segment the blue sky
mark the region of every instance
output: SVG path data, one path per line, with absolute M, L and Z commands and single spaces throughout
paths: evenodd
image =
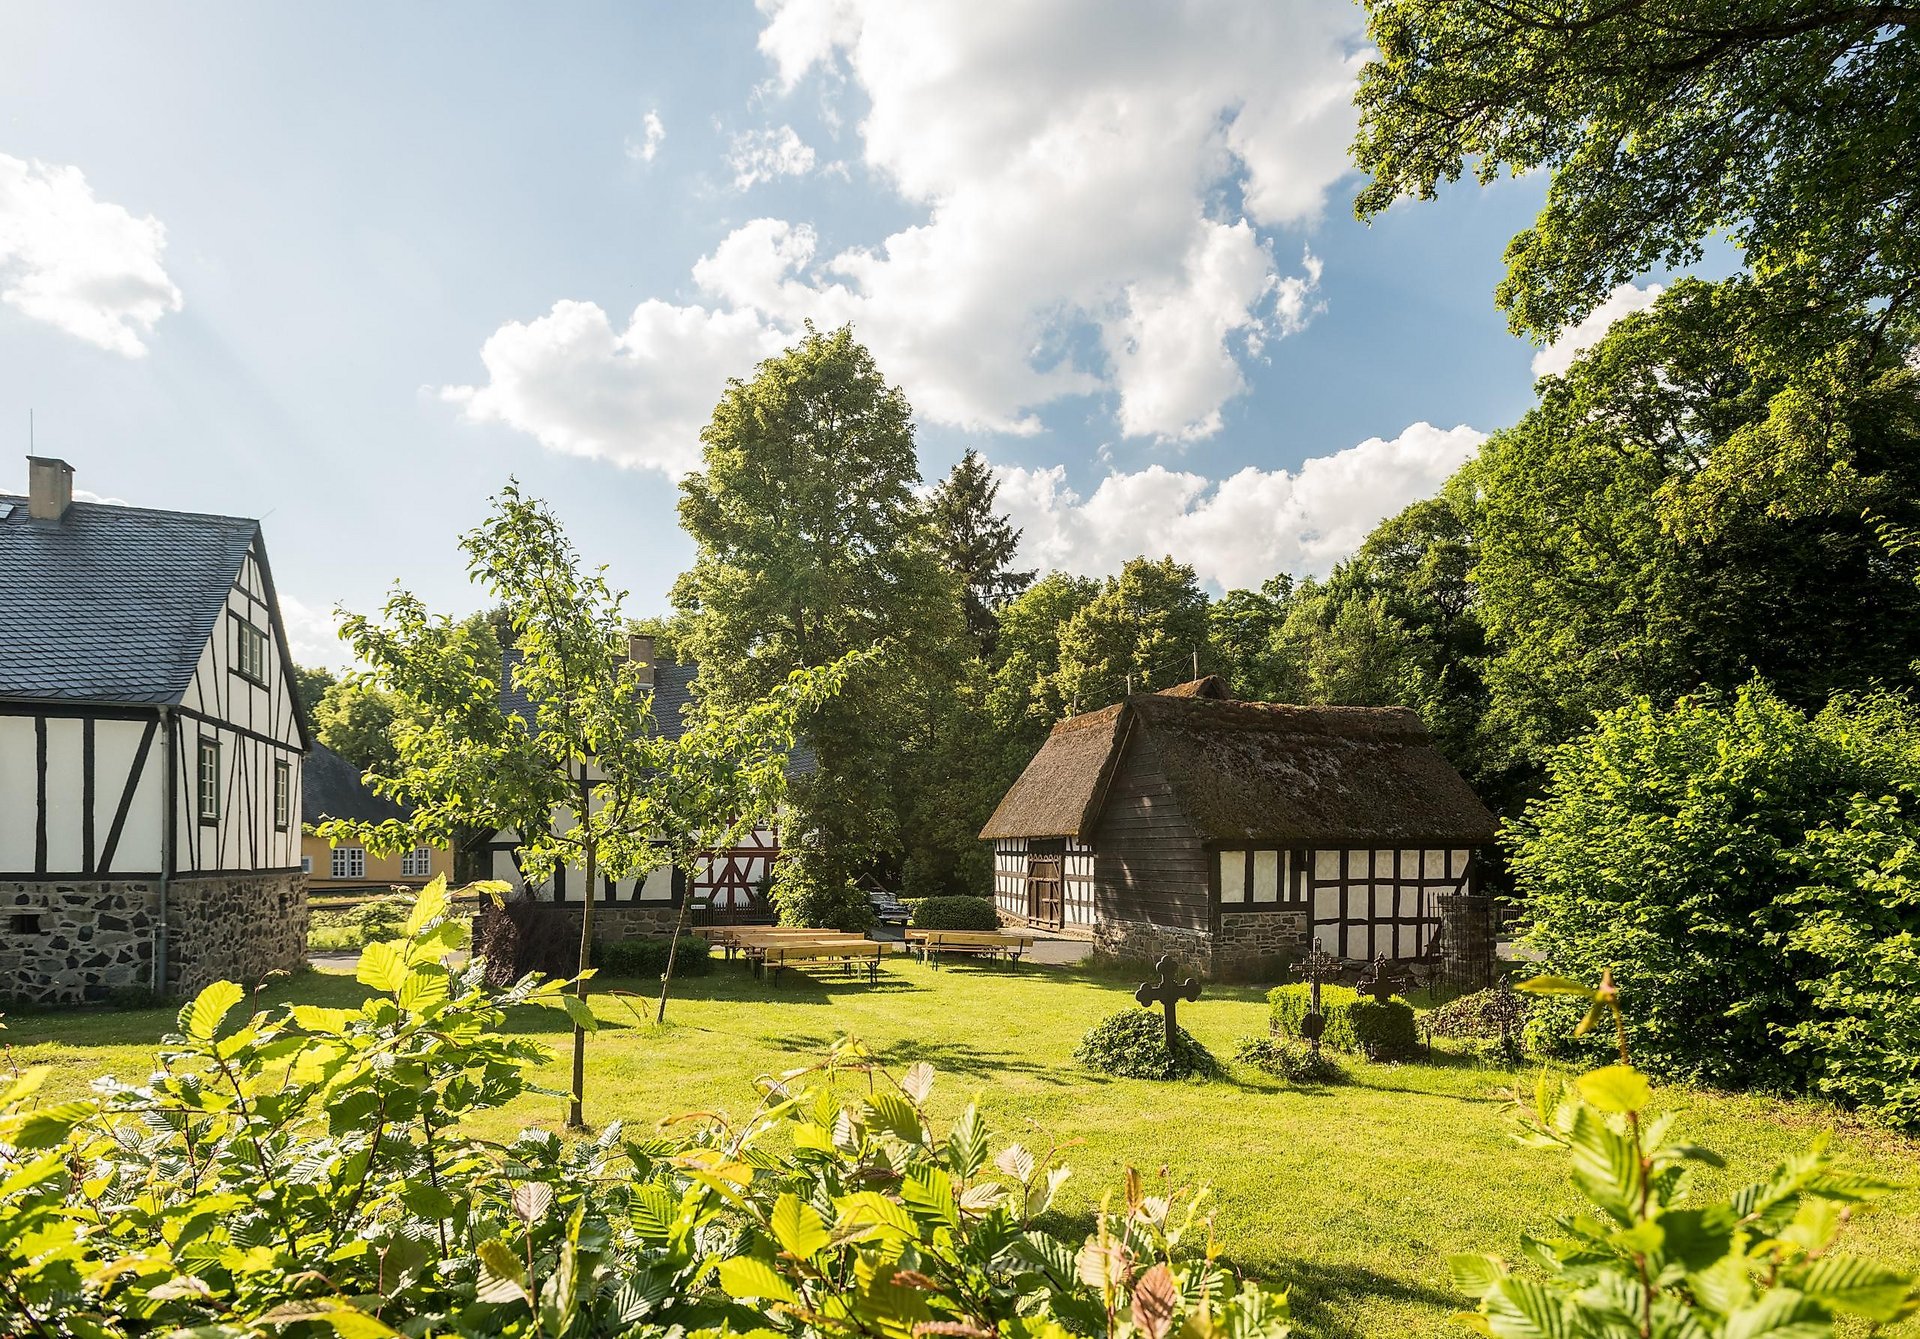
M 657 610 L 691 550 L 674 523 L 675 483 L 724 378 L 788 341 L 802 319 L 851 320 L 919 409 L 922 469 L 937 476 L 971 443 L 1001 468 L 1033 561 L 1101 572 L 1135 551 L 1174 551 L 1216 585 L 1245 584 L 1275 570 L 1324 571 L 1376 518 L 1431 490 L 1485 432 L 1513 420 L 1530 400 L 1535 348 L 1509 335 L 1490 298 L 1505 241 L 1538 207 L 1539 182 L 1462 189 L 1363 226 L 1351 221 L 1346 90 L 1365 44 L 1346 1 L 897 5 L 850 0 L 664 5 L 75 5 L 14 0 L 0 15 L 0 439 L 16 443 L 0 487 L 22 487 L 30 408 L 39 450 L 73 462 L 80 488 L 140 504 L 261 516 L 302 655 L 319 658 L 328 607 L 370 608 L 396 577 L 448 610 L 475 606 L 453 543 L 510 473 L 552 501 L 588 558 L 610 564 L 638 613 Z

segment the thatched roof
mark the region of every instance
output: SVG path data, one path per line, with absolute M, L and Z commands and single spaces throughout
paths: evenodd
M 1149 748 L 1164 772 L 1185 814 L 1207 840 L 1357 844 L 1433 843 L 1475 845 L 1492 841 L 1496 821 L 1434 745 L 1417 715 L 1405 709 L 1302 706 L 1240 702 L 1215 696 L 1201 681 L 1159 694 L 1135 694 L 1121 705 L 1061 722 L 983 828 L 981 837 L 1086 836 L 1097 828 L 1108 782 L 1124 751 Z

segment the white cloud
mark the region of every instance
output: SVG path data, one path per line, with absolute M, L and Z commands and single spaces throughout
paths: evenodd
M 1066 468 L 1000 467 L 1000 504 L 1024 533 L 1020 552 L 1027 564 L 1091 575 L 1114 574 L 1129 557 L 1171 555 L 1194 566 L 1199 577 L 1225 588 L 1252 587 L 1277 572 L 1322 574 L 1353 552 L 1377 522 L 1433 492 L 1478 448 L 1486 435 L 1464 425 L 1444 430 L 1419 421 L 1391 440 L 1373 438 L 1329 456 L 1310 458 L 1295 472 L 1248 467 L 1221 481 L 1153 465 L 1133 473 L 1111 473 L 1084 499 L 1066 485 Z
M 649 110 L 643 119 L 643 137 L 637 141 L 630 137 L 626 142 L 626 155 L 634 161 L 650 163 L 654 160 L 666 136 L 664 126 L 657 110 Z
M 441 388 L 441 397 L 458 405 L 469 421 L 503 423 L 529 433 L 551 450 L 660 470 L 675 478 L 699 462 L 699 435 L 730 376 L 743 375 L 782 345 L 782 337 L 748 313 L 718 311 L 651 300 L 638 305 L 624 331 L 616 330 L 605 312 L 593 303 L 562 301 L 536 321 L 506 323 L 487 340 L 480 353 L 489 377 L 487 385 Z
M 342 671 L 353 664 L 352 648 L 338 638 L 338 619 L 333 609 L 310 605 L 292 596 L 281 594 L 278 599 L 292 657 L 298 665 Z
M 807 319 L 826 328 L 849 322 L 926 421 L 982 432 L 1035 433 L 1041 408 L 1074 395 L 1109 398 L 1125 435 L 1184 442 L 1218 431 L 1226 405 L 1246 390 L 1246 365 L 1319 311 L 1319 262 L 1280 263 L 1276 229 L 1311 226 L 1346 167 L 1355 118 L 1349 100 L 1363 47 L 1358 10 L 1317 0 L 1029 0 L 1007 5 L 965 0 L 757 0 L 766 20 L 759 41 L 776 74 L 768 98 L 843 99 L 857 123 L 866 180 L 895 193 L 918 217 L 890 234 L 824 250 L 808 218 L 753 219 L 720 241 L 693 269 L 705 304 L 680 309 L 710 322 L 724 312 L 790 339 Z M 789 125 L 737 139 L 732 167 L 742 188 L 789 170 L 824 172 Z M 597 373 L 621 378 L 624 365 L 588 346 L 581 367 L 548 364 L 554 380 L 599 395 Z M 571 427 L 532 414 L 513 419 L 543 438 L 581 436 L 577 410 Z M 694 347 L 690 372 L 703 377 L 705 346 Z M 525 386 L 518 398 L 559 401 Z
M 132 358 L 146 354 L 145 339 L 164 314 L 182 309 L 182 295 L 162 266 L 166 229 L 155 217 L 137 218 L 122 206 L 97 200 L 80 169 L 0 155 L 0 301 L 96 346 Z
M 771 181 L 783 176 L 803 176 L 815 166 L 815 153 L 789 124 L 775 128 L 739 133 L 732 137 L 727 161 L 734 174 L 734 186 L 744 192 L 760 182 Z
M 124 499 L 116 497 L 104 496 L 85 489 L 75 488 L 72 495 L 74 500 L 113 506 L 127 506 L 132 505 Z
M 1627 315 L 1651 307 L 1664 291 L 1663 286 L 1656 283 L 1641 287 L 1627 282 L 1617 287 L 1581 322 L 1560 332 L 1554 340 L 1534 355 L 1531 366 L 1535 378 L 1563 375 L 1579 355 L 1596 344 L 1616 321 Z

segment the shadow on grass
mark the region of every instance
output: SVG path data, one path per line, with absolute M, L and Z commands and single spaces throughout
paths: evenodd
M 1370 1303 L 1389 1302 L 1429 1308 L 1439 1317 L 1465 1308 L 1471 1303 L 1461 1295 L 1358 1265 L 1287 1258 L 1258 1268 L 1249 1263 L 1245 1271 L 1263 1282 L 1288 1288 L 1295 1332 L 1335 1339 L 1357 1339 L 1381 1333 L 1379 1317 L 1362 1315 Z

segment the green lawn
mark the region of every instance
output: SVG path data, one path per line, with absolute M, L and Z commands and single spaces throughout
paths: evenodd
M 595 997 L 605 1028 L 590 1040 L 589 1119 L 643 1123 L 696 1109 L 747 1110 L 757 1099 L 753 1077 L 803 1063 L 843 1032 L 857 1037 L 893 1066 L 926 1059 L 940 1070 L 935 1106 L 949 1115 L 974 1098 L 1000 1134 L 1043 1148 L 1053 1139 L 1084 1141 L 1066 1155 L 1076 1172 L 1062 1200 L 1067 1211 L 1085 1213 L 1128 1163 L 1213 1189 L 1226 1250 L 1239 1268 L 1290 1285 L 1304 1333 L 1335 1336 L 1465 1334 L 1445 1318 L 1462 1303 L 1448 1287 L 1444 1256 L 1457 1249 L 1515 1252 L 1521 1231 L 1542 1228 L 1573 1203 L 1558 1157 L 1521 1148 L 1505 1135 L 1499 1092 L 1510 1076 L 1461 1064 L 1356 1065 L 1353 1084 L 1324 1090 L 1295 1090 L 1235 1066 L 1227 1082 L 1167 1085 L 1101 1078 L 1078 1070 L 1068 1057 L 1081 1032 L 1102 1015 L 1131 1004 L 1126 986 L 1063 969 L 958 966 L 935 972 L 896 959 L 879 986 L 792 977 L 777 984 L 752 980 L 736 965 L 684 983 L 664 1030 L 638 1021 L 610 992 Z M 74 1093 L 103 1070 L 132 1080 L 146 1073 L 150 1044 L 168 1025 L 162 1012 L 94 1012 L 19 1016 L 8 1020 L 15 1063 L 53 1066 L 53 1093 Z M 1813 1107 L 1671 1089 L 1660 1094 L 1691 1136 L 1728 1156 L 1731 1176 L 1753 1177 L 1833 1118 Z M 1224 1059 L 1237 1036 L 1265 1030 L 1265 1003 L 1258 988 L 1211 986 L 1202 1001 L 1181 1007 L 1185 1025 Z M 1854 1244 L 1920 1269 L 1920 1195 L 1905 1190 L 1857 1227 Z M 1904 1181 L 1920 1174 L 1920 1145 L 1867 1130 L 1843 1127 L 1835 1145 L 1848 1160 Z M 318 973 L 278 987 L 269 996 L 346 1004 L 363 993 L 349 977 Z M 560 1104 L 541 1097 L 495 1114 L 487 1134 L 561 1119 Z M 522 1022 L 565 1041 L 557 1014 Z M 554 1087 L 566 1084 L 558 1059 L 541 1077 Z

